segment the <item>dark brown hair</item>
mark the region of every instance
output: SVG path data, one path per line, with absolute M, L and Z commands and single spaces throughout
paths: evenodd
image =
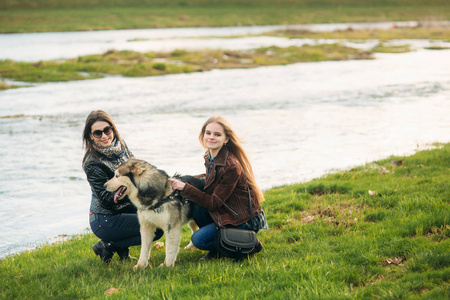
M 247 179 L 249 187 L 256 193 L 257 198 L 259 202 L 264 202 L 264 196 L 262 192 L 259 188 L 256 183 L 255 178 L 252 167 L 246 154 L 244 149 L 241 144 L 241 139 L 237 135 L 227 120 L 221 116 L 212 116 L 206 121 L 202 127 L 199 137 L 200 142 L 205 149 L 206 145 L 204 141 L 204 135 L 206 130 L 206 126 L 211 123 L 216 123 L 221 125 L 227 138 L 229 139 L 226 146 L 231 153 L 237 158 L 243 169 L 245 175 Z
M 113 121 L 109 114 L 101 110 L 93 111 L 87 116 L 84 129 L 82 137 L 83 145 L 86 150 L 83 160 L 83 164 L 86 159 L 89 152 L 94 153 L 95 155 L 95 151 L 93 147 L 93 141 L 91 138 L 91 134 L 92 126 L 95 122 L 99 121 L 103 121 L 108 123 L 112 128 L 115 138 L 121 143 L 123 147 L 125 147 L 123 142 Z

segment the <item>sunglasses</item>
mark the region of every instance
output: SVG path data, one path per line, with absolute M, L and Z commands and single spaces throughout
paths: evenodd
M 96 138 L 101 138 L 103 134 L 104 133 L 109 136 L 112 132 L 112 128 L 111 126 L 107 126 L 102 130 L 96 130 L 92 132 L 92 135 Z

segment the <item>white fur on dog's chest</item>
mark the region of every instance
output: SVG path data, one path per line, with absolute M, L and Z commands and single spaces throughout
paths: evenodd
M 145 222 L 151 223 L 155 225 L 155 226 L 164 230 L 167 225 L 171 223 L 171 218 L 173 218 L 170 213 L 170 210 L 166 208 L 166 204 L 154 210 L 142 210 L 138 209 L 138 212 L 139 218 L 145 220 Z

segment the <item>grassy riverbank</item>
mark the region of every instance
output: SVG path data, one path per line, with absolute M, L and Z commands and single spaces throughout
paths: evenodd
M 450 20 L 450 6 L 446 0 L 416 0 L 412 1 L 398 0 L 366 0 L 362 1 L 352 0 L 313 0 L 243 1 L 209 1 L 201 0 L 179 1 L 141 0 L 127 1 L 123 0 L 109 1 L 105 0 L 89 1 L 71 1 L 67 0 L 55 1 L 4 0 L 0 2 L 0 33 L 91 30 L 147 28 L 218 26 L 323 23 L 428 20 Z
M 408 28 L 396 27 L 384 30 L 378 29 L 363 29 L 357 30 L 350 28 L 344 30 L 340 30 L 324 32 L 315 32 L 303 30 L 290 29 L 277 31 L 266 35 L 271 35 L 292 38 L 328 39 L 362 40 L 373 39 L 382 40 L 405 39 L 414 39 L 437 40 L 450 41 L 450 26 L 439 26 L 431 21 L 428 25 L 426 23 L 414 28 Z
M 450 224 L 450 190 L 447 185 L 450 180 L 450 143 L 433 150 L 426 150 L 407 157 L 392 157 L 349 170 L 327 175 L 309 182 L 273 188 L 265 192 L 266 200 L 263 204 L 271 229 L 258 233 L 266 248 L 249 261 L 237 264 L 225 259 L 198 263 L 202 251 L 181 251 L 175 268 L 156 268 L 164 259 L 164 249 L 154 249 L 150 263 L 154 268 L 136 272 L 132 271 L 133 262 L 119 262 L 116 256 L 110 266 L 103 265 L 90 248 L 97 240 L 93 235 L 81 235 L 67 242 L 55 244 L 0 260 L 0 299 L 75 298 L 105 299 L 105 294 L 112 293 L 115 299 L 322 299 L 448 299 L 450 295 Z M 181 244 L 186 245 L 190 237 L 185 227 Z M 132 247 L 132 254 L 138 256 L 139 247 Z
M 5 84 L 7 83 L 1 82 L 0 83 L 0 91 L 10 89 L 17 88 L 20 86 L 15 85 Z
M 281 48 L 275 46 L 248 51 L 210 50 L 197 51 L 175 50 L 169 53 L 160 53 L 150 52 L 142 53 L 131 51 L 109 51 L 103 54 L 83 56 L 73 59 L 61 61 L 43 61 L 34 63 L 18 62 L 7 60 L 0 60 L 0 71 L 1 77 L 24 82 L 45 82 L 78 80 L 100 78 L 106 75 L 121 75 L 129 77 L 155 76 L 168 74 L 185 73 L 204 71 L 208 71 L 212 69 L 243 68 L 252 68 L 260 66 L 281 65 L 302 62 L 333 60 L 364 59 L 372 57 L 370 52 L 360 50 L 342 46 L 337 44 L 325 45 Z

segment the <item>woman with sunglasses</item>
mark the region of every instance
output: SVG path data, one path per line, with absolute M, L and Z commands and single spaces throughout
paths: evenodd
M 202 259 L 218 258 L 218 253 L 214 246 L 214 237 L 219 227 L 231 227 L 257 231 L 268 228 L 266 217 L 259 203 L 265 200 L 263 194 L 256 184 L 255 179 L 251 165 L 238 137 L 227 120 L 220 116 L 213 116 L 205 122 L 199 135 L 199 140 L 203 147 L 207 149 L 204 156 L 206 169 L 204 190 L 199 190 L 193 186 L 175 179 L 170 179 L 173 188 L 182 191 L 182 194 L 195 203 L 193 210 L 193 217 L 200 229 L 193 234 L 191 238 L 193 245 L 201 250 L 209 251 Z M 255 227 L 251 225 L 250 217 L 249 194 L 251 194 L 252 210 Z M 260 252 L 263 246 L 259 240 L 254 253 Z
M 82 139 L 86 151 L 83 160 L 83 168 L 92 191 L 92 198 L 90 208 L 90 225 L 93 232 L 101 240 L 93 245 L 93 250 L 105 263 L 109 263 L 116 252 L 122 260 L 129 258 L 129 246 L 141 245 L 140 228 L 136 208 L 127 197 L 118 203 L 114 203 L 114 193 L 106 191 L 104 184 L 114 176 L 114 172 L 117 167 L 134 156 L 120 136 L 110 115 L 103 111 L 97 110 L 90 113 L 86 120 Z M 164 232 L 159 228 L 156 233 L 155 240 L 159 239 Z

